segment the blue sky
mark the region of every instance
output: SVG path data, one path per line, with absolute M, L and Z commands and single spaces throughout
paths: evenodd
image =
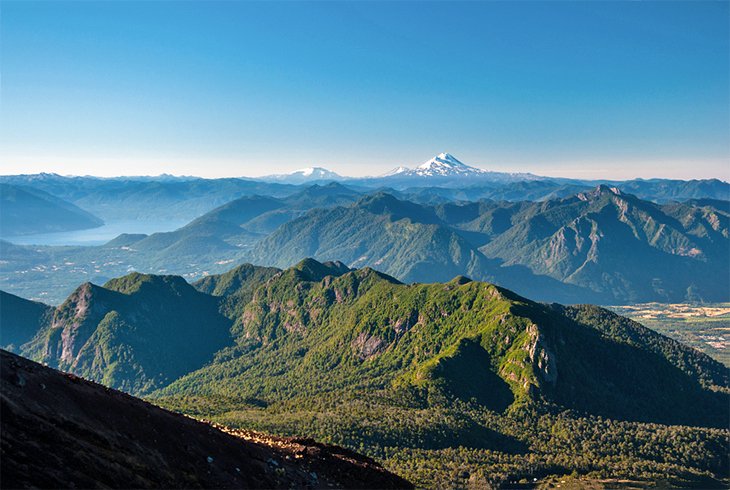
M 529 171 L 539 174 L 594 178 L 666 177 L 730 179 L 730 43 L 728 2 L 346 2 L 61 2 L 3 1 L 0 5 L 0 174 L 51 171 L 66 174 L 120 175 L 169 173 L 208 176 L 255 176 L 317 165 L 348 175 L 377 175 L 399 165 L 413 166 L 445 150 L 467 163 L 492 170 Z

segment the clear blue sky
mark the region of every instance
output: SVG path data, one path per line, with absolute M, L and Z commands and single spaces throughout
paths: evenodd
M 3 1 L 0 5 L 1 77 L 0 98 L 0 173 L 52 171 L 67 174 L 115 175 L 172 173 L 211 176 L 263 175 L 317 165 L 348 175 L 380 174 L 398 165 L 413 166 L 444 150 L 467 163 L 495 170 L 529 171 L 546 175 L 613 178 L 644 177 L 730 177 L 729 2 L 497 2 L 469 3 L 361 2 L 349 3 L 179 2 L 61 2 Z

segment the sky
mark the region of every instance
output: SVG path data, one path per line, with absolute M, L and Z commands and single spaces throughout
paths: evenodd
M 441 152 L 450 152 L 465 163 L 490 170 L 582 178 L 730 178 L 730 2 L 596 2 L 252 2 L 12 1 L 0 1 L 0 174 L 48 172 L 79 175 L 141 175 L 258 176 L 318 165 L 349 176 L 379 175 L 397 166 L 415 166 Z

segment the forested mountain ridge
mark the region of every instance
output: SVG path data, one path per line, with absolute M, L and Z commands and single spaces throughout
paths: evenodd
M 728 395 L 708 391 L 711 387 L 730 388 L 727 370 L 718 362 L 603 309 L 545 307 L 490 284 L 458 278 L 447 283 L 406 285 L 369 268 L 351 271 L 309 259 L 266 280 L 236 319 L 233 330 L 238 352 L 227 353 L 234 358 L 213 364 L 172 384 L 164 393 L 224 390 L 229 393 L 233 385 L 240 395 L 273 403 L 287 397 L 340 389 L 351 383 L 372 389 L 432 383 L 466 400 L 474 398 L 493 409 L 502 411 L 514 403 L 548 402 L 574 409 L 621 419 L 724 426 L 727 417 L 723 407 Z M 674 403 L 672 415 L 658 408 Z M 674 398 L 678 391 L 692 396 Z M 483 372 L 481 381 L 470 375 Z
M 696 300 L 723 301 L 730 288 L 730 278 L 715 271 L 730 269 L 730 241 L 728 237 L 728 221 L 730 214 L 725 210 L 708 205 L 698 207 L 681 204 L 660 206 L 623 193 L 617 189 L 601 186 L 590 192 L 580 193 L 574 197 L 535 204 L 519 211 L 511 217 L 511 226 L 479 249 L 488 257 L 499 258 L 507 265 L 524 265 L 536 274 L 545 275 L 613 297 L 620 302 L 640 302 L 660 298 L 666 301 Z
M 500 287 L 459 276 L 445 283 L 407 284 L 367 267 L 354 270 L 341 263 L 307 259 L 286 270 L 243 265 L 191 285 L 176 277 L 133 274 L 107 282 L 104 287 L 83 284 L 53 315 L 52 323 L 22 348 L 25 355 L 61 365 L 75 373 L 146 396 L 157 404 L 233 426 L 253 428 L 283 435 L 304 435 L 350 447 L 384 461 L 388 468 L 422 485 L 500 485 L 509 480 L 571 473 L 579 480 L 621 476 L 641 482 L 668 479 L 678 485 L 723 486 L 727 476 L 728 370 L 705 355 L 598 307 L 538 304 Z
M 401 201 L 388 194 L 381 193 L 371 196 L 367 196 L 351 206 L 314 210 L 301 217 L 283 225 L 256 245 L 249 254 L 252 262 L 283 267 L 290 266 L 306 257 L 314 257 L 320 260 L 339 260 L 353 267 L 371 265 L 405 281 L 428 281 L 447 280 L 459 274 L 486 275 L 487 264 L 482 255 L 456 232 L 443 225 L 431 209 L 405 201 Z
M 219 301 L 214 297 L 198 292 L 182 278 L 175 276 L 156 276 L 135 273 L 110 281 L 102 287 L 89 283 L 83 284 L 60 306 L 55 310 L 51 319 L 28 343 L 21 347 L 21 352 L 30 358 L 128 392 L 143 393 L 165 385 L 180 376 L 201 366 L 212 358 L 213 354 L 230 342 L 230 321 L 219 312 Z

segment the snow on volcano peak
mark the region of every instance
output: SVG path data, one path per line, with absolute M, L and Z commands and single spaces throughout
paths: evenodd
M 449 153 L 440 153 L 435 157 L 418 166 L 412 173 L 423 176 L 443 176 L 460 175 L 478 173 L 485 173 L 480 169 L 472 167 L 463 163 Z

